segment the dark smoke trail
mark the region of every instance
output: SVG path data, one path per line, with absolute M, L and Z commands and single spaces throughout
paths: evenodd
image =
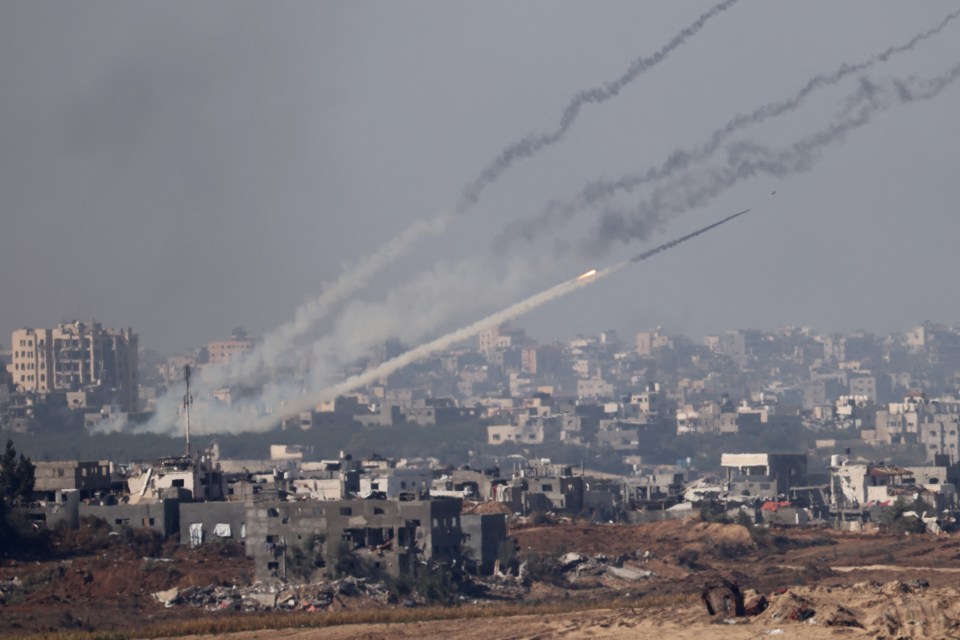
M 729 147 L 726 166 L 706 170 L 669 186 L 656 189 L 652 195 L 628 213 L 608 211 L 602 217 L 591 239 L 584 243 L 583 248 L 589 255 L 600 255 L 614 242 L 628 243 L 633 240 L 646 237 L 654 226 L 664 219 L 706 204 L 739 182 L 761 174 L 783 178 L 794 173 L 810 170 L 817 161 L 819 152 L 832 145 L 843 141 L 849 133 L 869 123 L 875 113 L 895 106 L 933 99 L 960 76 L 960 63 L 941 75 L 929 80 L 894 80 L 889 88 L 864 79 L 849 100 L 848 104 L 862 104 L 855 116 L 843 118 L 779 151 L 749 142 L 739 142 Z
M 231 380 L 235 382 L 256 380 L 260 376 L 273 374 L 294 345 L 294 341 L 312 328 L 316 321 L 325 316 L 338 304 L 368 282 L 373 276 L 406 252 L 423 236 L 442 232 L 451 220 L 450 214 L 445 212 L 430 219 L 417 221 L 343 273 L 313 300 L 309 300 L 296 310 L 295 318 L 266 336 L 262 345 L 237 365 L 208 373 L 209 386 L 217 386 Z M 530 136 L 508 146 L 484 169 L 476 180 L 465 187 L 457 210 L 463 212 L 477 202 L 483 190 L 495 181 L 518 159 L 531 157 L 544 147 L 559 142 L 576 119 L 582 107 L 588 103 L 601 103 L 614 97 L 640 74 L 657 64 L 700 30 L 709 19 L 735 4 L 739 0 L 725 0 L 703 14 L 680 32 L 662 48 L 650 56 L 634 60 L 623 75 L 603 86 L 576 93 L 565 108 L 557 129 L 550 133 Z
M 352 376 L 337 384 L 292 400 L 284 408 L 284 414 L 293 415 L 314 406 L 321 401 L 334 399 L 340 395 L 375 382 L 411 364 L 463 341 L 491 328 L 530 312 L 551 301 L 560 298 L 609 276 L 634 263 L 645 260 L 709 231 L 748 212 L 748 209 L 637 255 L 633 258 L 600 270 L 592 270 L 576 278 L 562 282 L 475 322 L 418 346 L 359 374 Z M 262 430 L 275 425 L 278 420 L 277 416 L 269 416 L 258 420 L 255 430 Z
M 592 103 L 599 104 L 617 96 L 622 89 L 640 75 L 660 62 L 694 35 L 713 17 L 731 7 L 739 0 L 725 0 L 701 15 L 693 22 L 678 33 L 665 45 L 652 55 L 635 60 L 620 77 L 599 87 L 579 91 L 571 99 L 564 111 L 557 128 L 553 132 L 531 135 L 508 146 L 482 171 L 478 178 L 464 188 L 458 207 L 458 211 L 464 211 L 477 202 L 482 191 L 493 183 L 517 160 L 531 157 L 544 148 L 559 142 L 576 119 L 584 105 Z
M 836 85 L 845 78 L 868 69 L 899 54 L 911 51 L 920 43 L 938 34 L 960 16 L 960 9 L 947 15 L 936 25 L 915 35 L 903 44 L 890 47 L 859 62 L 842 64 L 831 73 L 814 76 L 790 98 L 764 105 L 747 114 L 738 114 L 721 127 L 714 131 L 706 143 L 691 150 L 678 149 L 672 152 L 663 163 L 638 174 L 626 175 L 616 180 L 598 180 L 587 184 L 573 200 L 568 202 L 551 202 L 537 217 L 508 225 L 494 241 L 498 249 L 503 250 L 511 241 L 522 237 L 531 242 L 544 229 L 568 221 L 577 214 L 608 199 L 620 191 L 629 192 L 639 186 L 663 180 L 695 163 L 709 159 L 732 134 L 748 127 L 796 110 L 816 90 Z M 848 104 L 847 110 L 852 109 L 856 104 Z
M 746 209 L 700 229 L 672 241 L 663 244 L 659 246 L 641 253 L 635 256 L 628 261 L 631 263 L 639 262 L 648 259 L 661 252 L 666 251 L 686 241 L 709 231 L 725 223 L 749 212 L 752 209 Z

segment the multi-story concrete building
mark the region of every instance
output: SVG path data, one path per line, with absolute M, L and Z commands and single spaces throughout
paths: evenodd
M 932 461 L 939 455 L 949 456 L 952 462 L 956 462 L 960 453 L 960 402 L 950 399 L 928 400 L 924 394 L 912 392 L 899 403 L 889 403 L 886 410 L 880 410 L 876 412 L 875 430 L 865 430 L 862 434 L 863 439 L 875 444 L 896 445 L 919 445 L 924 449 L 928 461 Z
M 731 496 L 771 498 L 787 495 L 791 487 L 803 484 L 807 481 L 807 454 L 763 453 L 723 453 L 721 457 L 721 466 L 727 473 L 727 490 Z
M 248 505 L 246 519 L 246 553 L 254 558 L 256 579 L 263 582 L 305 580 L 318 575 L 334 576 L 345 562 L 357 565 L 350 568 L 354 572 L 396 576 L 413 574 L 418 560 L 461 561 L 464 537 L 461 527 L 461 499 L 441 499 L 407 501 L 369 499 L 333 501 L 273 501 L 255 502 Z M 309 555 L 309 567 L 295 560 Z
M 11 341 L 11 363 L 6 367 L 19 391 L 28 392 L 46 393 L 53 388 L 53 377 L 51 373 L 52 363 L 52 342 L 50 329 L 39 329 L 26 328 L 13 331 Z
M 210 364 L 226 364 L 238 358 L 242 355 L 251 351 L 255 345 L 253 338 L 242 337 L 238 337 L 230 340 L 209 342 L 207 346 L 208 356 Z
M 74 322 L 60 325 L 54 329 L 26 328 L 12 332 L 12 363 L 7 367 L 19 391 L 43 394 L 55 391 L 75 391 L 93 389 L 99 392 L 105 404 L 116 404 L 125 411 L 137 411 L 139 402 L 138 373 L 138 336 L 129 329 L 123 330 L 105 329 L 98 323 Z
M 35 483 L 34 488 L 35 497 L 41 497 L 48 500 L 53 500 L 55 492 L 73 490 L 78 491 L 81 498 L 89 498 L 99 491 L 109 491 L 111 486 L 110 465 L 107 461 L 39 461 L 34 464 Z

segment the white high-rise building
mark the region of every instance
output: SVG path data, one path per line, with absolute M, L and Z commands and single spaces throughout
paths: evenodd
M 105 329 L 98 323 L 74 322 L 60 325 L 54 329 L 26 328 L 13 331 L 11 342 L 11 363 L 6 367 L 19 391 L 43 394 L 62 391 L 97 390 L 107 400 L 126 411 L 138 411 L 138 336 L 129 329 L 123 330 Z

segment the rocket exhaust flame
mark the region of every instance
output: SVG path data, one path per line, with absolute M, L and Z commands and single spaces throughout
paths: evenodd
M 700 235 L 750 211 L 747 209 L 642 253 L 631 259 L 600 270 L 593 269 L 572 280 L 568 280 L 490 315 L 474 323 L 423 344 L 360 374 L 351 377 L 316 394 L 302 397 L 284 407 L 285 414 L 289 416 L 310 408 L 323 401 L 334 399 L 338 396 L 381 379 L 408 365 L 489 329 L 527 313 L 555 299 L 562 297 L 608 276 L 631 264 L 642 261 Z M 267 417 L 259 428 L 267 428 L 276 421 L 277 417 Z

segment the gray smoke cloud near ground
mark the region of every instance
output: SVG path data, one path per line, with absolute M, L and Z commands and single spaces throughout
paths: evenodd
M 475 322 L 412 349 L 379 365 L 318 392 L 301 397 L 284 408 L 284 413 L 289 416 L 312 408 L 318 403 L 329 400 L 377 381 L 413 363 L 477 335 L 483 331 L 493 328 L 530 312 L 550 302 L 610 276 L 629 265 L 644 261 L 699 236 L 748 212 L 749 209 L 732 215 L 683 236 L 660 245 L 612 266 L 599 270 L 593 270 L 549 288 Z M 262 430 L 276 423 L 276 418 L 272 417 L 258 422 L 254 430 Z
M 629 193 L 638 187 L 655 183 L 712 157 L 732 135 L 749 127 L 792 112 L 801 107 L 808 97 L 818 90 L 834 86 L 851 76 L 864 71 L 895 56 L 914 50 L 917 45 L 939 34 L 952 22 L 960 16 L 960 9 L 945 16 L 935 25 L 915 35 L 903 44 L 892 46 L 859 62 L 843 63 L 831 72 L 812 77 L 793 95 L 783 100 L 766 104 L 747 114 L 738 114 L 712 133 L 704 144 L 691 149 L 676 149 L 659 165 L 638 173 L 628 174 L 614 180 L 596 180 L 586 184 L 575 197 L 567 201 L 553 201 L 539 214 L 529 219 L 508 224 L 495 239 L 494 247 L 501 252 L 513 242 L 522 239 L 531 241 L 547 229 L 556 229 L 577 215 L 621 192 Z
M 799 140 L 788 148 L 778 151 L 747 141 L 732 144 L 729 148 L 725 165 L 686 175 L 670 184 L 656 188 L 650 196 L 628 211 L 606 210 L 590 237 L 580 244 L 587 255 L 602 255 L 615 243 L 627 243 L 647 237 L 653 228 L 668 218 L 705 205 L 741 181 L 763 174 L 780 178 L 811 169 L 825 148 L 840 143 L 852 132 L 870 123 L 876 113 L 900 105 L 933 99 L 952 84 L 960 74 L 960 63 L 935 78 L 924 80 L 915 79 L 893 80 L 881 83 L 863 79 L 855 92 L 847 98 L 844 113 L 856 112 L 851 116 L 845 116 L 821 130 Z
M 646 238 L 652 224 L 660 223 L 667 213 L 679 213 L 705 204 L 734 184 L 759 173 L 772 173 L 782 178 L 790 173 L 811 168 L 817 159 L 819 151 L 842 140 L 846 134 L 868 123 L 876 111 L 919 100 L 932 99 L 955 78 L 952 71 L 931 81 L 893 80 L 882 87 L 864 81 L 847 101 L 869 100 L 854 118 L 842 118 L 816 133 L 801 139 L 777 152 L 764 150 L 756 145 L 740 143 L 731 149 L 730 165 L 684 177 L 657 194 L 652 206 L 643 206 L 641 214 L 617 226 L 617 218 L 608 216 L 603 219 L 606 224 L 615 221 L 613 226 L 601 227 L 607 241 L 593 252 L 608 248 L 613 239 L 626 243 Z M 316 347 L 314 358 L 321 358 L 332 353 L 347 340 L 349 332 L 364 331 L 361 326 L 363 317 L 398 317 L 395 306 L 370 304 L 359 309 L 350 322 L 345 323 L 341 331 L 326 337 L 323 344 Z M 446 288 L 437 297 L 446 306 L 455 307 L 460 301 L 455 288 Z M 389 325 L 366 335 L 367 342 L 388 338 Z M 413 322 L 411 328 L 426 334 L 431 330 L 427 323 Z
M 325 288 L 321 294 L 298 307 L 292 320 L 265 334 L 253 352 L 235 364 L 209 369 L 198 382 L 210 388 L 231 384 L 252 383 L 283 368 L 292 366 L 291 353 L 298 345 L 297 340 L 306 334 L 321 320 L 328 317 L 333 307 L 363 288 L 372 278 L 400 257 L 409 252 L 416 243 L 425 237 L 443 233 L 453 218 L 448 211 L 431 218 L 417 220 L 356 264 L 344 266 L 339 277 Z M 465 187 L 456 209 L 457 213 L 464 213 L 477 204 L 484 190 L 490 187 L 517 161 L 531 158 L 545 148 L 560 142 L 575 122 L 585 105 L 600 104 L 616 97 L 628 85 L 664 60 L 703 28 L 709 20 L 730 8 L 740 0 L 724 0 L 699 16 L 654 53 L 635 59 L 619 77 L 600 86 L 577 91 L 567 104 L 556 128 L 548 133 L 531 135 L 508 145 L 481 171 L 480 175 Z
M 670 216 L 704 205 L 737 183 L 761 174 L 783 177 L 812 168 L 823 150 L 842 141 L 851 132 L 868 124 L 876 113 L 896 106 L 933 99 L 951 85 L 960 74 L 960 63 L 929 81 L 913 78 L 880 82 L 862 79 L 857 89 L 846 100 L 845 115 L 819 131 L 778 150 L 747 141 L 736 142 L 729 147 L 725 165 L 685 174 L 657 190 L 633 210 L 626 212 L 607 212 L 587 244 L 590 252 L 606 251 L 615 242 L 627 243 L 647 237 L 652 228 Z M 415 306 L 429 306 L 432 300 L 438 309 L 414 321 L 396 309 L 393 302 L 363 306 L 314 348 L 314 364 L 322 369 L 324 361 L 344 361 L 358 355 L 357 350 L 389 335 L 399 324 L 410 323 L 409 336 L 428 333 L 448 316 L 449 312 L 464 301 L 455 294 L 464 287 L 450 287 L 465 273 L 474 272 L 482 280 L 485 276 L 479 264 L 464 263 L 436 269 L 437 277 L 449 275 L 444 286 L 438 281 L 423 287 L 426 282 L 413 282 L 406 292 L 401 291 L 393 300 L 398 302 L 417 290 L 422 292 Z M 276 382 L 255 400 L 232 409 L 212 407 L 207 415 L 197 414 L 197 433 L 226 431 L 231 432 L 268 429 L 277 424 L 279 415 L 311 407 L 332 388 L 342 393 L 345 387 L 321 385 L 325 378 L 318 376 L 305 388 L 299 383 Z M 177 432 L 176 404 L 163 408 L 142 431 Z M 578 289 L 583 284 L 569 281 L 531 298 L 542 303 Z M 426 344 L 439 350 L 468 336 L 463 329 Z M 490 322 L 506 320 L 504 313 L 525 313 L 537 307 L 524 305 L 530 298 L 486 319 Z M 385 375 L 382 369 L 374 369 L 362 378 L 349 378 L 351 386 L 359 380 L 375 380 Z M 643 260 L 677 243 L 673 241 L 637 256 L 632 260 Z M 365 328 L 358 325 L 364 317 L 387 318 L 384 323 Z M 510 270 L 518 273 L 519 283 L 526 263 L 520 262 Z M 430 350 L 425 347 L 407 356 L 408 360 Z M 358 333 L 364 338 L 351 341 L 350 336 Z M 531 278 L 535 281 L 542 273 L 535 271 Z M 745 213 L 740 211 L 722 222 Z
M 292 320 L 265 334 L 261 342 L 245 357 L 229 364 L 204 370 L 201 382 L 206 388 L 215 388 L 229 384 L 254 383 L 264 376 L 272 374 L 283 368 L 296 366 L 290 357 L 298 345 L 297 340 L 311 331 L 318 321 L 328 316 L 334 308 L 361 288 L 374 276 L 399 257 L 408 251 L 411 245 L 425 236 L 441 234 L 445 230 L 451 219 L 450 213 L 443 213 L 433 218 L 417 221 L 383 244 L 375 251 L 354 264 L 345 266 L 339 278 L 326 286 L 321 294 L 298 307 Z

